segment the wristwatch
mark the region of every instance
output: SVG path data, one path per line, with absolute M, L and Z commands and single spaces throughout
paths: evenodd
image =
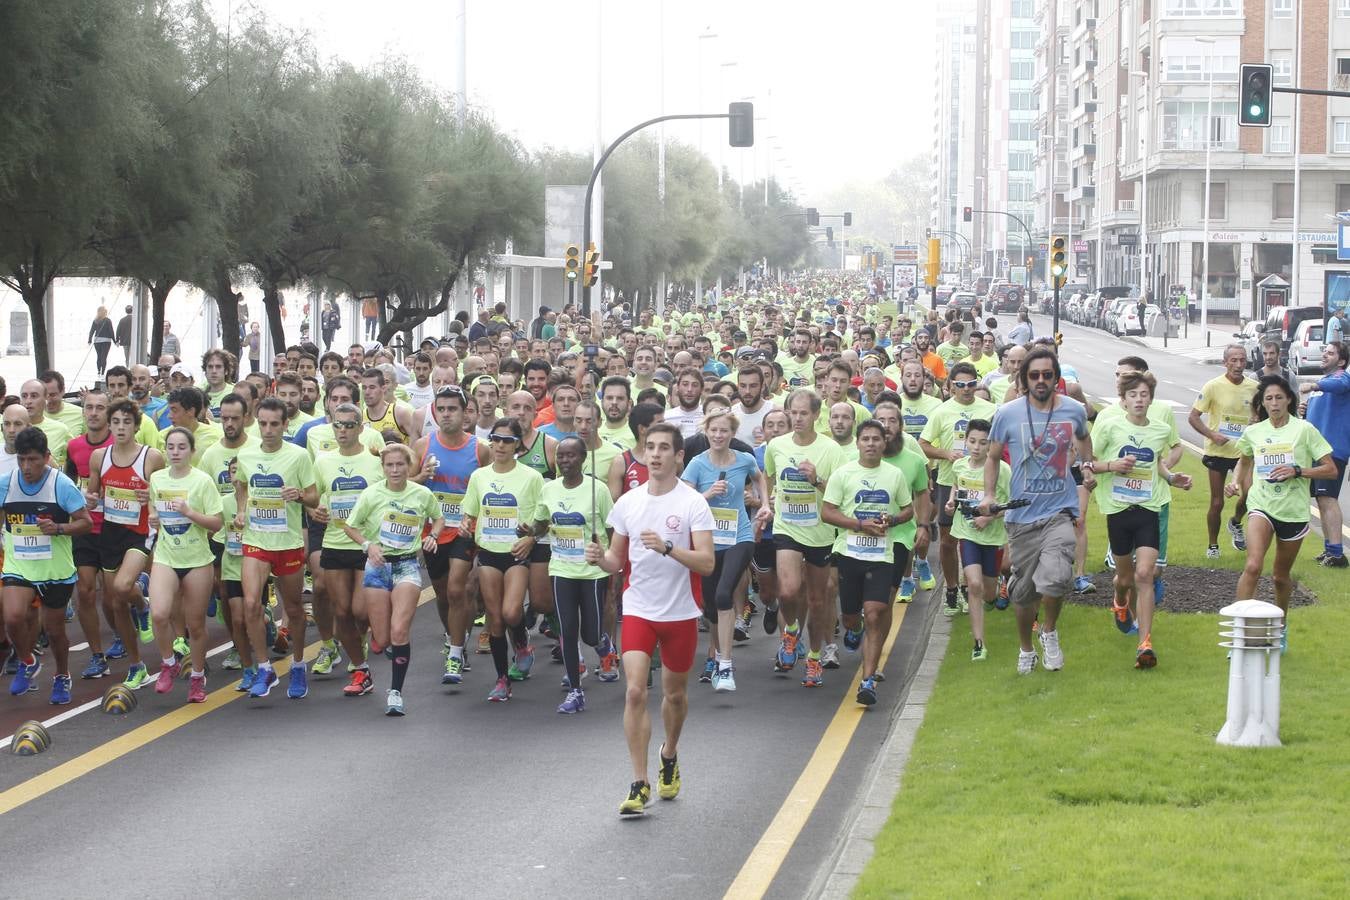
M 671 541 L 667 540 L 664 544 L 664 549 L 663 556 L 668 556 L 673 552 L 674 546 Z
M 1302 467 L 1297 464 L 1293 466 L 1294 476 L 1296 478 L 1303 478 L 1303 472 Z

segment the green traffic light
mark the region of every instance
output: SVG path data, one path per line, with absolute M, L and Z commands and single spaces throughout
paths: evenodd
M 1254 118 L 1259 118 L 1263 116 L 1263 109 L 1258 103 L 1253 103 L 1249 108 L 1249 115 Z

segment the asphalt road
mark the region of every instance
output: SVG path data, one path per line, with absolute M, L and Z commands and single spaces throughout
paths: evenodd
M 865 712 L 852 701 L 858 657 L 848 654 L 819 690 L 800 687 L 800 670 L 784 677 L 771 672 L 772 641 L 756 621 L 752 641 L 738 650 L 738 692 L 719 696 L 708 685 L 691 684 L 690 716 L 681 745 L 683 792 L 676 802 L 654 801 L 646 817 L 630 820 L 616 814 L 631 777 L 621 726 L 624 685 L 587 682 L 588 710 L 574 718 L 556 715 L 562 666 L 548 662 L 546 639 L 534 674 L 504 706 L 484 701 L 492 682 L 490 656 L 475 656 L 464 686 L 441 686 L 440 626 L 431 603 L 416 613 L 404 720 L 382 715 L 390 663 L 376 661 L 376 693 L 355 700 L 340 695 L 346 677 L 312 678 L 310 697 L 298 702 L 285 698 L 286 677 L 266 700 L 245 700 L 219 672 L 211 680 L 207 704 L 186 707 L 182 682 L 170 696 L 141 690 L 137 711 L 123 718 L 104 715 L 96 706 L 52 726 L 53 747 L 35 758 L 0 753 L 0 845 L 24 850 L 5 855 L 5 875 L 12 884 L 40 884 L 55 896 L 140 896 L 168 892 L 349 896 L 362 894 L 509 897 L 618 891 L 643 897 L 723 895 L 753 854 L 757 862 L 785 857 L 768 886 L 771 896 L 803 896 L 836 851 L 872 762 L 887 736 L 932 625 L 933 597 L 924 591 L 908 606 L 885 670 L 880 704 Z M 794 793 L 790 811 L 810 810 L 803 831 L 785 844 L 760 841 L 804 771 L 825 783 L 818 802 Z M 3 735 L 24 719 L 48 719 L 59 711 L 46 704 L 50 669 L 41 674 L 41 692 L 0 701 Z M 847 744 L 836 768 L 807 765 L 827 735 L 836 742 L 842 733 Z M 112 682 L 80 682 L 73 711 Z M 659 681 L 650 700 L 659 736 Z M 88 657 L 86 649 L 71 657 L 76 672 Z

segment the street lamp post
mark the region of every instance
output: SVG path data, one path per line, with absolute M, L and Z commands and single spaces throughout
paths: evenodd
M 1206 62 L 1208 89 L 1204 135 L 1205 143 L 1204 205 L 1202 231 L 1202 276 L 1200 290 L 1200 334 L 1204 336 L 1208 346 L 1208 268 L 1209 254 L 1208 249 L 1210 238 L 1209 227 L 1211 191 L 1211 153 L 1214 136 L 1212 112 L 1214 79 L 1213 56 L 1213 46 L 1215 42 L 1214 38 L 1196 37 L 1196 41 L 1208 45 Z
M 1139 228 L 1140 262 L 1140 298 L 1144 300 L 1147 296 L 1149 254 L 1148 249 L 1148 220 L 1147 216 L 1148 204 L 1148 164 L 1151 153 L 1151 122 L 1153 113 L 1151 105 L 1151 80 L 1148 73 L 1131 69 L 1129 76 L 1144 79 L 1144 89 L 1145 93 L 1143 134 L 1144 148 L 1141 163 L 1141 192 Z

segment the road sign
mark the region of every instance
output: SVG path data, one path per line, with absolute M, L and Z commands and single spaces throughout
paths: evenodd
M 1350 261 L 1350 227 L 1344 222 L 1340 222 L 1337 227 L 1337 261 Z
M 919 248 L 917 244 L 897 244 L 892 246 L 893 254 L 893 262 L 903 264 L 917 264 L 919 256 Z

